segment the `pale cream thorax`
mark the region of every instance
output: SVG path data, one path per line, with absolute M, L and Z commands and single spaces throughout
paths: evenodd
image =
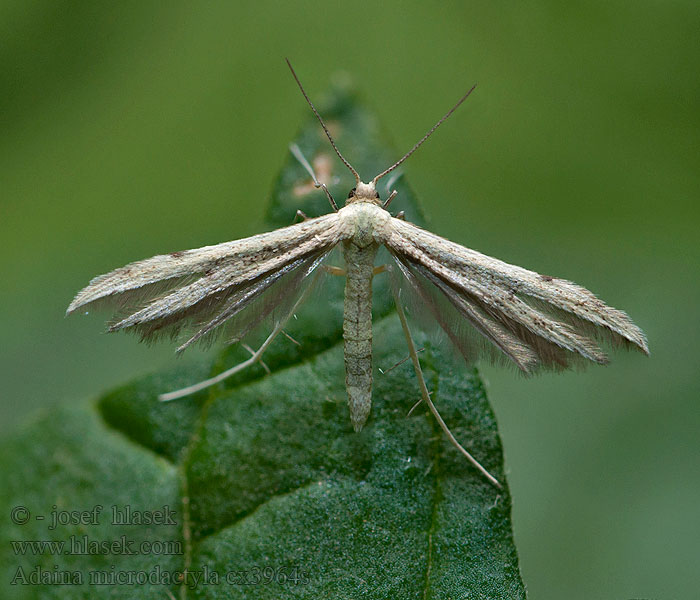
M 389 235 L 390 222 L 392 218 L 389 212 L 381 207 L 381 201 L 376 195 L 375 188 L 373 183 L 366 184 L 362 183 L 357 186 L 354 196 L 348 198 L 346 205 L 338 211 L 337 215 L 343 229 L 351 238 L 352 243 L 361 248 L 368 246 L 373 242 L 381 245 L 385 242 Z

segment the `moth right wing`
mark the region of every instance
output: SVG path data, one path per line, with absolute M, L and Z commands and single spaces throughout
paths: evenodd
M 539 274 L 484 255 L 459 245 L 402 220 L 393 217 L 385 243 L 410 286 L 467 360 L 473 360 L 480 351 L 494 358 L 493 349 L 510 360 L 523 372 L 530 373 L 542 368 L 565 368 L 582 359 L 605 364 L 608 359 L 596 342 L 596 338 L 635 347 L 648 354 L 645 336 L 625 313 L 606 305 L 588 290 L 568 281 Z M 492 348 L 475 347 L 459 328 L 459 321 L 466 321 L 491 344 Z
M 183 332 L 192 334 L 178 349 L 183 349 L 193 342 L 211 338 L 211 334 L 225 330 L 234 342 L 272 313 L 280 302 L 286 303 L 298 295 L 302 282 L 318 265 L 325 256 L 345 235 L 336 212 L 273 231 L 226 243 L 158 256 L 135 262 L 93 279 L 87 287 L 79 292 L 66 312 L 106 304 L 116 307 L 117 315 L 110 324 L 109 331 L 126 330 L 138 331 L 144 339 L 152 339 L 164 334 L 174 337 Z

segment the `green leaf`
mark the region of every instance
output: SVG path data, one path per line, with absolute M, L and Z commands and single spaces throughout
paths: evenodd
M 166 404 L 157 402 L 157 394 L 210 376 L 246 357 L 238 347 L 224 350 L 212 366 L 198 361 L 135 382 L 103 396 L 95 403 L 51 410 L 13 435 L 0 449 L 1 570 L 9 598 L 184 598 L 525 598 L 510 521 L 511 499 L 507 489 L 495 490 L 449 443 L 424 406 L 405 417 L 420 396 L 410 362 L 375 377 L 374 404 L 369 422 L 360 434 L 352 432 L 346 404 L 342 348 L 342 278 L 329 277 L 326 301 L 312 297 L 288 330 L 299 346 L 280 336 L 265 356 L 271 375 L 258 366 L 194 397 Z M 476 370 L 452 363 L 441 348 L 418 334 L 425 374 L 435 402 L 455 435 L 489 471 L 504 483 L 502 452 L 495 421 Z M 380 141 L 378 125 L 347 85 L 337 85 L 321 106 L 340 148 L 366 179 L 396 159 Z M 277 181 L 268 213 L 269 228 L 290 224 L 299 208 L 311 217 L 329 211 L 325 195 L 311 187 L 303 168 L 290 156 Z M 407 351 L 386 280 L 378 276 L 374 291 L 374 362 L 385 370 L 404 359 Z M 309 160 L 331 171 L 333 193 L 341 202 L 354 181 L 335 157 L 316 122 L 310 119 L 296 141 Z M 136 554 L 64 554 L 55 548 L 38 555 L 12 541 L 47 540 L 70 542 L 76 540 L 131 542 L 131 549 L 147 541 L 159 543 L 158 550 Z M 112 523 L 111 506 L 168 515 L 174 511 L 173 523 L 141 525 Z M 407 219 L 422 224 L 422 215 L 403 177 L 393 185 L 400 192 L 393 209 L 406 211 Z M 30 577 L 57 577 L 66 571 L 82 575 L 82 585 L 35 585 Z M 94 572 L 101 572 L 107 583 L 121 577 L 122 584 L 94 585 Z M 52 510 L 71 520 L 51 530 Z M 178 585 L 173 574 L 189 569 L 188 586 Z M 89 516 L 96 505 L 104 506 L 97 520 Z

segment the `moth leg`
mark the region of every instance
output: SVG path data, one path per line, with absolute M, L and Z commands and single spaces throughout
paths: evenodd
M 253 352 L 250 358 L 221 373 L 216 376 L 193 385 L 171 392 L 159 395 L 159 400 L 165 402 L 181 398 L 192 394 L 212 386 L 220 382 L 250 366 L 260 361 L 261 357 L 264 352 L 275 338 L 281 331 L 287 320 L 287 318 L 277 326 L 259 348 Z
M 421 398 L 414 404 L 408 412 L 406 416 L 408 417 L 406 418 L 410 417 L 414 410 L 423 402 L 422 398 Z
M 297 222 L 297 218 L 301 218 L 302 221 L 306 221 L 310 218 L 302 211 L 298 209 L 295 214 L 294 221 L 293 219 L 293 224 Z
M 171 392 L 159 395 L 159 400 L 164 402 L 181 398 L 192 394 L 212 386 L 220 382 L 250 366 L 258 362 L 262 362 L 261 357 L 280 332 L 283 332 L 283 328 L 299 307 L 306 297 L 308 290 L 312 288 L 314 284 L 311 284 L 298 299 L 287 314 L 277 325 L 260 347 L 255 351 L 249 348 L 252 353 L 250 358 L 219 374 L 213 377 L 184 388 Z
M 398 315 L 405 335 L 410 355 L 421 392 L 422 399 L 427 405 L 441 427 L 453 445 L 493 484 L 500 489 L 502 489 L 501 484 L 458 442 L 440 415 L 432 401 L 424 379 L 417 353 L 397 291 L 392 287 L 393 294 Z
M 309 174 L 313 180 L 315 188 L 322 188 L 326 195 L 333 209 L 337 212 L 339 209 L 335 201 L 324 183 L 319 182 L 311 165 L 301 151 L 301 150 L 297 144 L 291 144 L 289 148 L 292 153 Z
M 262 360 L 258 361 L 260 362 L 261 367 L 265 370 L 268 375 L 271 374 L 271 371 L 267 364 Z M 244 348 L 253 356 L 255 355 L 255 351 L 247 344 L 243 343 L 241 343 L 242 347 Z
M 295 339 L 285 331 L 283 330 L 281 333 L 288 339 L 293 343 L 298 346 L 301 347 L 301 344 Z
M 389 192 L 398 179 L 399 179 L 403 176 L 403 172 L 395 172 L 395 174 L 387 181 L 386 186 L 386 191 Z M 395 198 L 398 193 L 395 189 L 389 193 L 390 194 L 387 199 L 383 204 L 383 208 L 386 209 L 389 204 Z
M 396 196 L 399 193 L 395 190 L 393 190 L 384 203 L 383 202 L 382 208 L 386 209 L 391 202 Z
M 325 271 L 331 275 L 338 276 L 347 276 L 347 271 L 341 267 L 324 265 L 322 267 Z
M 393 366 L 386 370 L 382 370 L 382 369 L 378 367 L 379 372 L 385 375 L 391 371 L 398 367 L 410 359 L 410 355 L 405 357 L 393 365 Z M 410 416 L 411 413 L 417 406 L 423 400 L 419 400 L 417 404 L 410 410 L 407 416 Z M 416 351 L 418 353 L 424 351 L 425 348 L 421 348 Z

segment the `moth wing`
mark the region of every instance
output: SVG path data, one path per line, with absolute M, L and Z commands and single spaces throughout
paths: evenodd
M 410 263 L 394 255 L 393 258 L 398 268 L 392 268 L 390 274 L 391 282 L 395 296 L 399 298 L 420 329 L 429 334 L 441 333 L 450 341 L 453 348 L 470 364 L 481 358 L 486 358 L 489 362 L 506 364 L 511 363 L 526 371 L 537 361 L 529 347 L 523 344 L 502 326 L 485 317 L 477 309 L 454 294 L 447 295 Z
M 326 255 L 345 236 L 336 213 L 332 213 L 280 229 L 243 239 L 198 249 L 158 256 L 133 263 L 92 280 L 84 290 L 80 291 L 68 309 L 68 314 L 84 307 L 107 305 L 117 308 L 115 317 L 110 323 L 109 331 L 125 330 L 139 332 L 143 339 L 151 340 L 164 335 L 184 338 L 180 351 L 195 341 L 209 341 L 217 334 L 226 334 L 230 341 L 236 341 L 265 319 L 297 298 L 304 282 Z
M 419 298 L 467 360 L 472 361 L 477 354 L 495 358 L 492 350 L 475 344 L 458 322 L 465 320 L 497 349 L 499 354 L 506 357 L 526 374 L 541 368 L 566 368 L 577 362 L 607 363 L 607 357 L 598 345 L 597 339 L 636 348 L 649 353 L 644 335 L 625 313 L 606 305 L 587 289 L 565 280 L 541 275 L 487 256 L 459 245 L 399 219 L 392 219 L 385 244 L 394 257 L 401 272 Z
M 134 262 L 103 275 L 93 278 L 87 286 L 77 294 L 67 310 L 67 315 L 81 308 L 88 308 L 101 301 L 114 305 L 128 306 L 146 302 L 153 297 L 161 295 L 165 287 L 182 287 L 182 281 L 193 281 L 231 264 L 239 265 L 241 275 L 254 267 L 256 262 L 263 262 L 294 250 L 295 246 L 307 244 L 318 236 L 319 242 L 324 243 L 337 233 L 337 215 L 331 213 L 277 230 L 242 239 L 185 251 L 174 252 Z

